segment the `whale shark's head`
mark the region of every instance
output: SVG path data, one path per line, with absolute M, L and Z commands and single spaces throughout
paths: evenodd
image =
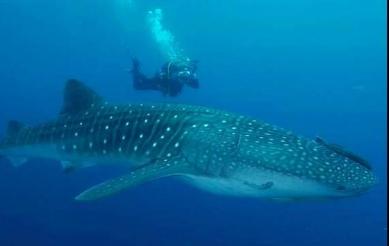
M 338 145 L 326 143 L 322 138 L 316 138 L 312 148 L 314 157 L 313 158 L 317 160 L 319 164 L 316 168 L 315 172 L 316 174 L 316 180 L 334 191 L 335 195 L 339 197 L 359 195 L 369 190 L 377 183 L 377 179 L 373 172 L 371 167 L 368 161 Z M 312 173 L 315 170 L 311 170 Z
M 347 159 L 335 166 L 335 169 L 340 170 L 335 175 L 327 173 L 328 177 L 324 178 L 326 176 L 318 176 L 324 180 L 317 180 L 322 184 L 329 188 L 333 193 L 332 197 L 340 197 L 357 196 L 364 193 L 368 191 L 377 183 L 377 179 L 371 169 L 367 168 L 352 160 L 350 161 L 346 161 Z
M 259 191 L 247 195 L 289 200 L 339 198 L 359 195 L 369 190 L 376 184 L 377 180 L 368 162 L 360 157 L 337 145 L 329 144 L 322 139 L 310 140 L 293 136 L 289 137 L 286 135 L 277 139 L 273 136 L 256 144 L 252 142 L 246 145 L 243 141 L 241 145 L 240 166 L 245 167 L 238 170 L 234 173 L 235 178 L 243 181 L 243 183 Z

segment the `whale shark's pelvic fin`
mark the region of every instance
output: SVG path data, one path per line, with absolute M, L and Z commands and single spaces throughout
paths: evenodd
M 173 165 L 171 161 L 163 160 L 159 161 L 155 161 L 145 164 L 129 173 L 124 175 L 104 182 L 94 186 L 90 188 L 78 195 L 75 199 L 81 201 L 88 201 L 95 200 L 113 195 L 126 189 L 134 187 L 143 183 L 147 182 L 161 178 L 174 175 L 181 175 L 186 174 L 189 168 L 185 168 L 185 165 L 179 164 Z

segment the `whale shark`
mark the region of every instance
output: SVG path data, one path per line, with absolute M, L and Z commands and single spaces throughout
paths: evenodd
M 105 101 L 102 97 L 82 82 L 73 79 L 67 81 L 65 87 L 63 105 L 57 118 L 35 126 L 28 126 L 17 121 L 10 121 L 4 138 L 0 143 L 0 155 L 5 156 L 17 166 L 22 164 L 29 158 L 39 157 L 60 160 L 65 170 L 70 170 L 102 164 L 125 165 L 128 171 L 121 176 L 110 179 L 87 189 L 74 198 L 80 201 L 90 201 L 110 196 L 119 192 L 157 179 L 174 176 L 200 188 L 217 194 L 252 197 L 276 200 L 324 199 L 347 197 L 359 195 L 369 190 L 377 181 L 371 167 L 367 161 L 341 146 L 328 143 L 321 138 L 311 139 L 296 134 L 292 132 L 256 119 L 202 106 L 162 103 L 116 105 Z

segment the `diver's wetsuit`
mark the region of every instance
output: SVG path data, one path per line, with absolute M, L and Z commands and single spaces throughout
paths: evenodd
M 161 91 L 165 95 L 169 96 L 174 97 L 180 94 L 185 84 L 193 88 L 199 88 L 199 83 L 195 73 L 193 72 L 196 70 L 196 66 L 192 65 L 194 66 L 190 69 L 193 71 L 189 71 L 188 67 L 184 67 L 176 65 L 172 63 L 167 63 L 162 67 L 160 72 L 155 74 L 152 78 L 149 78 L 140 72 L 139 63 L 138 61 L 134 59 L 132 72 L 133 76 L 133 85 L 134 89 L 139 90 L 152 90 Z

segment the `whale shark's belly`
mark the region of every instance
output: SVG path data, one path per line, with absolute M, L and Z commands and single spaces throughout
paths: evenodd
M 305 178 L 285 174 L 269 170 L 262 170 L 254 168 L 250 169 L 244 170 L 235 173 L 229 177 L 212 177 L 189 175 L 185 176 L 185 180 L 199 188 L 216 194 L 225 195 L 267 198 L 276 199 L 295 199 L 307 197 L 314 197 L 318 198 L 323 197 L 336 197 L 341 195 L 341 194 L 318 182 Z

